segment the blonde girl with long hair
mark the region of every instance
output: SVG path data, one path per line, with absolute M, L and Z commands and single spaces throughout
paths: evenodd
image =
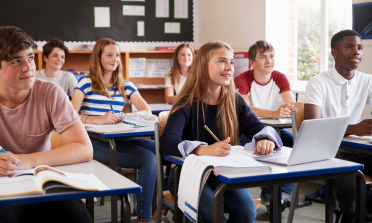
M 114 124 L 119 122 L 118 115 L 122 110 L 129 99 L 139 110 L 151 111 L 145 100 L 142 98 L 134 84 L 129 81 L 123 80 L 123 69 L 120 54 L 119 45 L 113 40 L 108 38 L 104 38 L 97 41 L 91 54 L 90 63 L 89 75 L 80 79 L 74 91 L 72 102 L 74 108 L 77 112 L 81 112 L 81 121 L 85 124 Z M 142 186 L 143 192 L 137 194 L 137 214 L 138 222 L 151 222 L 150 211 L 155 183 L 156 171 L 155 144 L 153 140 L 132 138 L 126 139 L 116 138 L 115 140 L 117 151 L 117 165 L 126 168 L 136 168 L 140 170 L 137 183 Z M 94 159 L 104 163 L 109 164 L 109 143 L 91 137 L 94 153 Z M 112 106 L 115 113 L 111 112 L 111 106 Z
M 275 130 L 270 127 L 265 127 L 257 118 L 239 94 L 235 92 L 233 80 L 234 67 L 233 50 L 226 42 L 208 42 L 200 48 L 190 68 L 188 79 L 174 103 L 166 126 L 160 140 L 160 149 L 162 154 L 186 157 L 190 154 L 214 156 L 226 156 L 230 154 L 231 146 L 239 144 L 240 133 L 254 139 L 252 144 L 248 145 L 249 149 L 262 154 L 270 154 L 276 146 L 280 147 L 280 140 Z M 224 205 L 230 214 L 228 222 L 253 222 L 256 217 L 256 212 L 254 203 L 248 189 L 227 190 L 224 194 Z M 215 176 L 210 175 L 202 191 L 198 212 L 199 222 L 213 222 L 212 211 L 213 195 L 214 191 L 220 183 Z M 205 124 L 222 140 L 220 144 L 203 128 Z M 169 174 L 168 187 L 175 197 L 173 189 L 173 167 Z M 254 138 L 257 133 L 261 134 L 260 138 Z
M 181 90 L 187 78 L 188 74 L 188 70 L 192 62 L 195 55 L 193 48 L 187 43 L 183 43 L 177 47 L 174 54 L 172 70 L 166 75 L 165 80 L 165 99 L 166 103 L 172 103 Z

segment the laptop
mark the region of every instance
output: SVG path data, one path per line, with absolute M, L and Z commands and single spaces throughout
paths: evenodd
M 329 118 L 306 120 L 303 121 L 299 132 L 291 153 L 278 152 L 268 155 L 260 155 L 252 158 L 260 161 L 272 163 L 289 166 L 294 165 L 313 162 L 330 159 L 334 158 L 339 148 L 348 124 L 349 117 L 339 117 L 335 118 Z

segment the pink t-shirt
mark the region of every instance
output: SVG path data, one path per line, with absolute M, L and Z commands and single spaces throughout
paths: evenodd
M 5 150 L 10 151 L 16 154 L 27 154 L 37 152 L 50 150 L 50 139 L 51 133 L 54 129 L 58 133 L 62 133 L 77 121 L 79 120 L 78 114 L 75 111 L 65 92 L 58 85 L 53 83 L 35 79 L 35 83 L 31 89 L 27 99 L 20 105 L 16 108 L 10 109 L 0 103 L 0 144 Z
M 254 80 L 253 69 L 251 69 L 236 76 L 234 80 L 236 88 L 239 89 L 239 93 L 242 95 L 247 95 L 250 102 L 252 106 L 263 109 L 272 110 L 277 110 L 276 105 L 278 96 L 282 93 L 290 90 L 290 84 L 287 78 L 283 73 L 276 71 L 272 71 L 271 76 L 269 82 L 264 85 L 260 84 Z

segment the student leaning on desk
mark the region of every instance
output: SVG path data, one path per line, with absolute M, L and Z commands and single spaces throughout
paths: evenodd
M 151 112 L 149 106 L 139 93 L 133 83 L 122 79 L 123 75 L 123 71 L 119 47 L 117 43 L 113 40 L 108 38 L 104 38 L 97 41 L 91 55 L 90 62 L 89 75 L 80 79 L 74 91 L 73 97 L 71 101 L 74 108 L 77 112 L 81 111 L 81 121 L 85 124 L 114 124 L 119 122 L 118 114 L 122 111 L 128 100 L 131 100 L 138 110 L 145 110 Z M 117 165 L 126 168 L 135 168 L 140 170 L 137 183 L 142 186 L 143 192 L 136 194 L 137 198 L 137 217 L 139 222 L 151 222 L 151 206 L 156 176 L 156 167 L 155 144 L 154 140 L 135 138 L 115 138 L 117 153 Z M 95 138 L 91 137 L 94 153 L 94 159 L 109 165 L 110 159 L 109 143 Z M 111 105 L 113 109 L 115 113 L 111 112 Z
M 0 176 L 10 176 L 19 164 L 18 169 L 29 169 L 42 164 L 51 166 L 71 164 L 91 160 L 93 155 L 91 144 L 85 130 L 65 93 L 58 85 L 40 80 L 35 78 L 35 72 L 34 51 L 37 47 L 32 37 L 19 28 L 8 26 L 0 27 L 0 130 L 1 134 L 0 144 L 8 153 L 0 153 Z M 20 222 L 27 221 L 46 222 L 50 221 L 59 222 L 94 222 L 80 199 L 27 205 L 0 206 L 0 222 Z M 50 151 L 50 137 L 53 130 L 61 135 L 67 144 Z
M 290 88 L 290 84 L 287 77 L 281 72 L 274 70 L 275 64 L 275 51 L 273 46 L 267 41 L 262 40 L 256 42 L 249 47 L 248 54 L 249 61 L 253 68 L 240 74 L 234 79 L 235 85 L 239 92 L 250 107 L 258 117 L 278 119 L 288 117 L 294 109 L 294 98 Z M 289 204 L 289 195 L 291 194 L 294 184 L 292 183 L 281 185 L 282 193 L 282 212 Z M 282 141 L 284 146 L 292 148 L 293 146 L 293 136 L 291 132 L 284 128 L 280 128 L 280 132 Z M 270 191 L 269 187 L 263 187 L 261 194 L 261 203 L 265 205 L 268 211 L 270 210 Z M 280 95 L 284 103 L 276 111 L 277 98 Z M 243 144 L 252 141 L 243 135 L 240 138 L 240 143 Z
M 251 138 L 262 133 L 256 138 L 257 144 L 251 144 L 251 149 L 262 154 L 271 154 L 276 144 L 272 140 L 281 143 L 278 135 L 273 128 L 264 126 L 257 118 L 244 101 L 242 97 L 234 91 L 233 75 L 234 67 L 233 51 L 229 45 L 223 42 L 209 42 L 200 48 L 189 70 L 189 76 L 179 95 L 176 99 L 163 133 L 160 139 L 160 149 L 162 154 L 186 157 L 190 154 L 214 156 L 226 156 L 230 154 L 231 145 L 237 145 L 239 140 L 240 132 Z M 256 217 L 256 212 L 254 203 L 248 189 L 228 190 L 224 194 L 225 208 L 230 212 L 229 221 L 234 222 L 253 222 Z M 210 175 L 202 191 L 198 212 L 199 222 L 212 222 L 212 204 L 214 191 L 220 183 L 214 175 Z M 169 172 L 168 186 L 173 196 L 177 196 L 173 190 L 173 176 L 174 168 Z M 203 126 L 207 125 L 218 138 L 223 139 L 221 143 L 217 142 Z
M 345 135 L 372 136 L 372 120 L 368 119 L 361 121 L 361 115 L 365 104 L 372 108 L 372 75 L 363 73 L 356 70 L 362 59 L 362 51 L 363 47 L 361 37 L 359 33 L 353 30 L 344 30 L 335 34 L 331 40 L 331 52 L 335 62 L 335 67 L 327 71 L 321 73 L 310 79 L 307 85 L 306 92 L 304 112 L 304 119 L 313 119 L 350 116 L 349 123 Z M 340 211 L 334 211 L 334 219 L 338 222 L 353 222 L 355 207 L 355 183 L 345 178 L 334 179 L 334 186 L 336 190 L 336 197 L 340 205 Z M 372 175 L 372 155 L 339 149 L 336 158 L 364 164 L 363 174 Z M 372 200 L 368 200 L 367 205 L 366 222 L 372 222 Z
M 172 70 L 166 75 L 165 80 L 165 99 L 166 103 L 172 104 L 178 94 L 181 90 L 188 76 L 188 71 L 191 64 L 195 55 L 194 51 L 189 44 L 185 43 L 179 45 L 176 49 L 174 54 Z

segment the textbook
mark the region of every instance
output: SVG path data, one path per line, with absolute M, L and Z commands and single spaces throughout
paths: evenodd
M 211 172 L 212 172 L 217 176 L 223 174 L 255 173 L 262 172 L 271 172 L 271 167 L 261 163 L 248 156 L 237 154 L 230 155 L 226 157 L 198 156 L 191 154 L 185 159 L 182 167 L 179 185 L 178 196 L 178 206 L 188 218 L 194 222 L 196 222 L 198 214 L 198 206 L 201 193 L 204 186 Z
M 11 177 L 4 177 L 0 178 L 0 182 L 1 188 L 0 193 L 0 197 L 12 196 L 29 195 L 39 195 L 46 194 L 46 191 L 53 188 L 65 188 L 90 191 L 95 191 L 108 190 L 109 188 L 99 180 L 96 176 L 92 174 L 76 173 L 70 173 L 64 172 L 52 167 L 44 165 L 40 165 L 33 169 L 27 170 L 16 170 Z
M 133 131 L 134 129 L 132 125 L 122 123 L 118 123 L 116 124 L 97 125 L 93 124 L 84 124 L 84 128 L 85 127 L 87 131 L 92 132 L 103 134 L 121 133 L 122 132 Z

